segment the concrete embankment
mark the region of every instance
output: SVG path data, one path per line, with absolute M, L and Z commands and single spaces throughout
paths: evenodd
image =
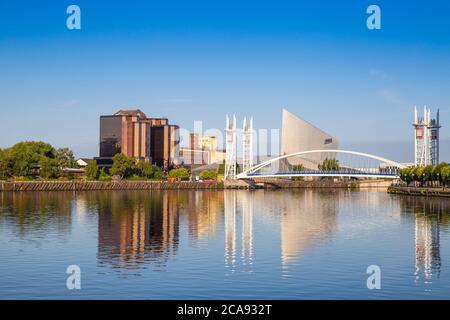
M 392 186 L 388 188 L 388 192 L 392 194 L 408 195 L 417 196 L 437 197 L 441 197 L 450 198 L 450 189 L 448 188 L 432 188 L 412 187 L 411 187 Z
M 223 189 L 223 183 L 213 182 L 193 182 L 185 181 L 177 182 L 155 181 L 136 181 L 122 180 L 120 181 L 34 181 L 12 182 L 0 182 L 0 192 L 13 191 L 83 191 L 106 190 L 154 190 L 177 189 Z

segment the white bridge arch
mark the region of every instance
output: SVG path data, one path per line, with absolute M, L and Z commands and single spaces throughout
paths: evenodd
M 353 151 L 341 150 L 324 149 L 322 150 L 314 150 L 298 152 L 277 157 L 263 162 L 235 176 L 238 179 L 270 178 L 279 177 L 303 177 L 307 176 L 316 177 L 344 177 L 367 178 L 387 178 L 394 179 L 398 178 L 399 170 L 406 167 L 406 166 L 391 160 L 371 154 Z M 260 170 L 269 166 L 278 161 L 294 157 L 299 157 L 316 154 L 334 154 L 354 156 L 374 161 L 378 161 L 384 165 L 384 169 L 379 166 L 378 168 L 364 168 L 360 167 L 356 168 L 347 166 L 343 166 L 337 170 L 313 170 L 307 169 L 300 171 L 280 172 L 256 173 Z

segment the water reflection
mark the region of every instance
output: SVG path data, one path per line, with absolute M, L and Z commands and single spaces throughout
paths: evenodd
M 70 232 L 72 223 L 71 216 L 73 201 L 73 195 L 69 192 L 25 192 L 21 193 L 11 192 L 0 192 L 0 225 L 8 225 L 9 231 L 16 235 L 19 239 L 33 242 L 38 245 L 43 241 L 48 233 L 52 233 L 57 235 L 62 241 Z
M 441 255 L 440 236 L 442 228 L 447 228 L 450 224 L 450 201 L 444 199 L 434 198 L 400 197 L 400 202 L 403 211 L 413 215 L 415 222 L 415 279 L 417 283 L 431 284 L 434 277 L 439 278 L 442 264 L 441 259 Z
M 218 192 L 172 191 L 162 192 L 125 192 L 103 193 L 98 200 L 98 260 L 100 264 L 110 264 L 118 268 L 134 269 L 141 267 L 143 262 L 151 262 L 164 269 L 169 260 L 177 254 L 180 240 L 180 223 L 187 227 L 187 234 L 192 245 L 194 245 L 201 240 L 215 237 L 219 214 L 223 206 Z
M 98 211 L 98 263 L 109 263 L 118 268 L 135 268 L 148 259 L 161 265 L 164 265 L 170 257 L 176 254 L 179 236 L 179 219 L 176 201 L 171 200 L 167 194 L 158 195 L 137 193 L 105 193 L 100 196 Z
M 317 193 L 312 190 L 306 190 L 300 197 L 296 192 L 277 200 L 281 202 L 280 210 L 281 238 L 281 261 L 285 266 L 302 254 L 315 244 L 328 238 L 331 237 L 336 227 L 336 222 L 337 210 L 340 198 L 344 194 L 331 194 L 328 192 Z
M 236 234 L 238 231 L 237 219 L 240 224 L 240 262 L 240 266 L 244 272 L 252 272 L 253 256 L 253 201 L 255 194 L 252 192 L 245 192 L 233 190 L 226 190 L 223 194 L 224 198 L 225 242 L 225 254 L 225 267 L 229 268 L 230 271 L 234 272 L 237 267 L 237 254 L 238 250 L 237 245 L 237 238 Z
M 340 197 L 345 197 L 345 192 L 306 190 L 289 192 L 265 191 L 250 192 L 246 191 L 227 190 L 224 192 L 225 214 L 225 265 L 233 272 L 237 267 L 237 252 L 240 252 L 242 263 L 239 267 L 245 271 L 244 267 L 248 265 L 249 272 L 253 263 L 253 250 L 254 246 L 253 227 L 253 219 L 255 212 L 261 217 L 267 219 L 273 227 L 271 232 L 280 234 L 280 252 L 281 264 L 285 266 L 294 261 L 312 246 L 332 236 L 336 223 L 337 210 Z M 241 232 L 241 248 L 237 247 L 236 231 L 240 226 Z M 269 216 L 264 217 L 268 212 Z
M 56 192 L 0 193 L 0 228 L 7 231 L 11 240 L 30 241 L 38 246 L 54 236 L 60 241 L 66 241 L 74 231 L 80 228 L 89 228 L 91 238 L 82 243 L 90 245 L 94 241 L 97 264 L 102 267 L 108 266 L 118 270 L 141 270 L 151 265 L 166 271 L 168 263 L 182 251 L 208 255 L 209 245 L 216 244 L 224 258 L 220 262 L 227 272 L 255 272 L 257 261 L 260 265 L 266 263 L 256 259 L 262 256 L 273 258 L 282 271 L 294 268 L 315 247 L 338 236 L 351 241 L 351 235 L 367 234 L 372 230 L 395 230 L 395 224 L 412 226 L 408 245 L 415 250 L 415 283 L 428 284 L 441 275 L 442 261 L 441 251 L 442 233 L 448 234 L 450 223 L 450 201 L 437 198 L 397 197 L 384 194 L 329 190 L 310 190 L 284 191 L 249 191 L 237 190 L 215 191 L 191 191 L 187 190 L 155 192 L 142 191 L 128 192 Z

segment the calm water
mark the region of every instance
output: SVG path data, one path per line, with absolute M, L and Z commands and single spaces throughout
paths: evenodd
M 362 298 L 376 299 L 397 298 L 450 298 L 450 200 L 394 196 L 381 192 L 323 191 L 319 190 L 259 191 L 182 191 L 150 192 L 146 191 L 73 193 L 69 192 L 39 193 L 0 193 L 0 298 L 105 298 L 172 299 L 253 298 L 257 299 Z M 66 285 L 66 267 L 75 264 L 81 268 L 81 290 L 67 290 Z M 374 264 L 381 267 L 381 290 L 368 290 L 366 268 Z

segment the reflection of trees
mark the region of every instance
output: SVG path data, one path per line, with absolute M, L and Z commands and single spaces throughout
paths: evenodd
M 70 232 L 71 224 L 71 207 L 72 193 L 68 192 L 0 192 L 0 223 L 6 223 L 13 228 L 14 232 L 17 232 L 20 238 L 31 238 L 36 239 L 36 234 L 44 235 L 48 233 L 56 233 L 63 236 Z
M 402 208 L 402 212 L 414 214 L 415 224 L 415 250 L 416 260 L 415 264 L 416 272 L 416 281 L 418 281 L 423 277 L 426 283 L 435 275 L 439 278 L 441 266 L 440 241 L 440 229 L 450 227 L 450 201 L 446 199 L 438 198 L 410 197 L 399 197 Z

